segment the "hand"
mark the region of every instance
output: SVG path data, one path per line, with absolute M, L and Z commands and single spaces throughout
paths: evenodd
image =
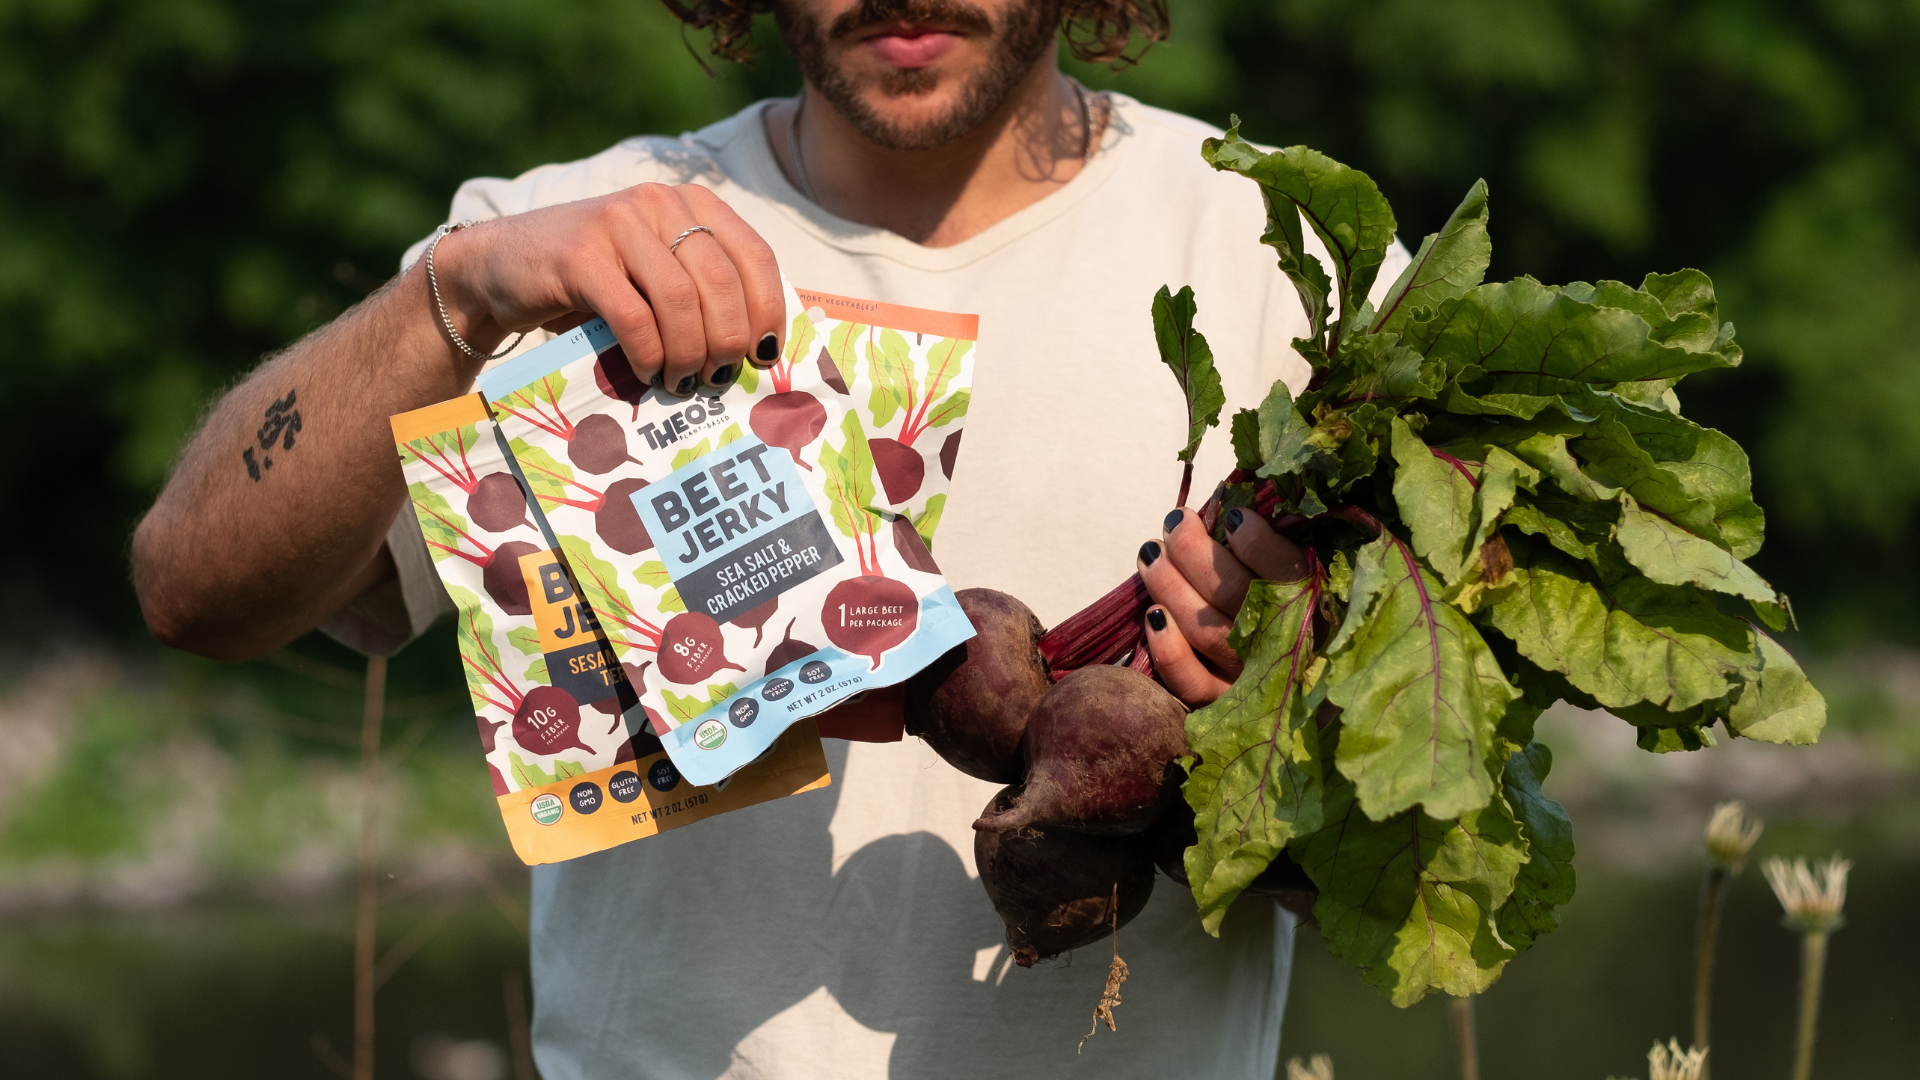
M 579 324 L 586 312 L 605 318 L 640 380 L 686 396 L 702 381 L 714 386 L 730 384 L 745 356 L 764 367 L 778 360 L 784 336 L 785 303 L 775 256 L 762 238 L 707 188 L 692 184 L 673 186 L 649 183 L 604 196 L 496 219 L 445 236 L 435 251 L 435 270 L 443 299 L 461 334 L 478 348 L 489 352 L 510 333 L 542 326 L 557 330 Z M 711 228 L 713 233 L 693 232 L 671 253 L 671 241 L 696 223 Z
M 1198 515 L 1182 507 L 1167 515 L 1164 540 L 1147 542 L 1140 550 L 1138 571 L 1155 603 L 1145 616 L 1148 653 L 1163 684 L 1191 708 L 1208 704 L 1225 692 L 1243 666 L 1228 644 L 1228 635 L 1253 580 L 1294 581 L 1306 576 L 1306 557 L 1298 546 L 1272 529 L 1258 514 L 1229 509 L 1222 519 L 1228 530 L 1228 545 L 1223 547 L 1209 536 Z

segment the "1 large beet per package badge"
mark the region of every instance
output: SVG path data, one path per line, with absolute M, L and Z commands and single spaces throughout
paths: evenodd
M 527 631 L 501 631 L 509 647 L 566 632 L 601 642 L 541 680 L 558 685 L 580 672 L 611 690 L 598 705 L 630 748 L 568 745 L 561 761 L 525 721 L 484 723 L 503 706 L 470 677 L 492 760 L 509 756 L 509 786 L 560 795 L 550 823 L 502 804 L 519 851 L 523 834 L 560 830 L 593 813 L 565 782 L 575 774 L 597 791 L 596 777 L 651 749 L 678 781 L 721 798 L 745 784 L 757 797 L 707 809 L 625 837 L 597 829 L 589 851 L 732 808 L 825 784 L 817 737 L 806 719 L 868 691 L 901 682 L 974 633 L 931 556 L 969 402 L 977 318 L 789 290 L 787 348 L 770 370 L 744 367 L 734 384 L 681 399 L 638 383 L 605 322 L 594 320 L 483 374 L 467 411 L 478 411 L 473 437 L 495 443 L 513 482 L 485 477 L 491 500 L 513 495 L 528 507 L 526 548 L 539 550 L 546 577 L 526 577 L 524 587 L 566 596 L 545 619 L 510 615 L 484 587 L 453 593 L 461 608 L 497 622 L 528 621 Z M 416 510 L 431 540 L 446 509 L 420 496 L 462 496 L 401 440 Z M 471 560 L 450 555 L 437 561 L 450 592 L 486 570 Z M 469 670 L 490 662 L 466 637 L 461 644 Z M 593 743 L 587 726 L 560 725 L 576 742 Z M 531 862 L 585 853 L 571 842 Z M 513 750 L 497 751 L 510 726 Z

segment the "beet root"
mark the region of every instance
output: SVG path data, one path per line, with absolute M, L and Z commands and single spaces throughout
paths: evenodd
M 922 738 L 946 762 L 970 776 L 1000 784 L 1017 783 L 1026 771 L 1021 743 L 1031 713 L 1052 684 L 1036 644 L 1044 630 L 1031 610 L 1013 596 L 987 589 L 965 589 L 954 595 L 976 631 L 975 637 L 954 647 L 929 667 L 908 680 L 904 688 L 905 732 Z
M 636 375 L 622 347 L 616 344 L 597 355 L 594 369 L 596 384 L 603 394 L 633 406 L 633 419 L 637 420 L 638 406 L 650 388 Z
M 923 482 L 925 470 L 924 460 L 917 449 L 890 438 L 880 437 L 869 439 L 876 472 L 889 502 L 901 505 L 914 497 Z
M 515 714 L 512 727 L 515 742 L 523 749 L 542 756 L 551 756 L 573 747 L 591 755 L 592 749 L 579 740 L 579 707 L 575 699 L 564 690 L 553 686 L 539 686 L 528 691 Z
M 1069 950 L 1098 943 L 1135 918 L 1146 905 L 1154 885 L 1154 867 L 1144 843 L 1137 837 L 1107 837 L 1066 830 L 1030 828 L 1004 832 L 977 832 L 975 839 L 975 863 L 987 895 L 1006 927 L 1007 943 L 1015 963 L 1027 968 Z M 987 816 L 1006 812 L 1018 800 L 1018 788 L 1003 789 L 986 808 Z
M 801 451 L 824 430 L 826 418 L 824 406 L 812 395 L 804 391 L 787 391 L 768 396 L 755 404 L 749 412 L 749 426 L 756 436 L 768 445 L 786 449 L 797 465 L 810 472 L 813 466 L 802 460 Z
M 823 347 L 816 358 L 823 382 L 840 395 L 845 396 L 850 393 L 849 388 L 827 348 Z
M 760 604 L 728 620 L 732 625 L 755 630 L 756 637 L 752 647 L 759 648 L 764 632 L 764 626 L 777 612 L 779 599 L 777 595 Z
M 867 575 L 840 582 L 830 591 L 822 608 L 821 617 L 827 637 L 837 647 L 850 654 L 869 658 L 873 669 L 879 668 L 883 653 L 908 639 L 918 624 L 921 603 L 913 590 L 902 582 L 882 576 Z
M 1174 760 L 1186 753 L 1185 708 L 1150 678 L 1126 668 L 1104 665 L 1075 670 L 1056 683 L 1042 698 L 1027 721 L 1026 744 L 1028 764 L 1023 793 L 1007 812 L 984 816 L 975 823 L 976 830 L 1005 830 L 1029 826 L 1066 828 L 1104 834 L 1127 834 L 1143 832 L 1179 800 L 1184 774 Z
M 956 431 L 944 441 L 939 457 L 945 479 L 951 480 L 956 463 L 963 431 Z
M 504 532 L 517 526 L 527 524 L 527 502 L 524 492 L 509 472 L 495 472 L 480 478 L 467 501 L 468 515 L 481 529 L 491 532 Z
M 766 671 L 771 672 L 784 667 L 801 658 L 818 651 L 818 647 L 810 643 L 792 639 L 792 629 L 797 622 L 797 618 L 790 620 L 782 639 L 769 653 L 766 662 Z
M 573 436 L 568 442 L 567 450 L 570 463 L 588 473 L 598 475 L 607 473 L 633 459 L 629 456 L 624 429 L 615 418 L 604 413 L 596 413 L 581 419 L 575 426 Z
M 483 570 L 483 582 L 486 591 L 505 613 L 516 615 L 531 615 L 528 588 L 520 566 L 521 557 L 539 550 L 533 544 L 522 541 L 510 541 L 495 549 Z
M 936 574 L 941 573 L 924 541 L 912 524 L 904 515 L 893 519 L 892 526 L 895 550 L 909 568 L 920 572 Z
M 637 478 L 624 478 L 609 485 L 599 510 L 595 512 L 595 528 L 601 539 L 616 551 L 631 555 L 650 549 L 654 545 L 632 499 L 632 495 L 648 486 L 647 481 Z

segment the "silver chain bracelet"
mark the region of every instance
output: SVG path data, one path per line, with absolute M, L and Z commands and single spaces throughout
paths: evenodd
M 442 239 L 454 231 L 472 226 L 476 223 L 471 219 L 464 219 L 459 222 L 444 224 L 438 227 L 425 252 L 424 259 L 431 292 L 438 314 L 451 341 L 464 353 L 471 358 L 485 362 L 489 362 L 504 357 L 514 349 L 526 335 L 526 331 L 519 333 L 508 344 L 492 355 L 484 354 L 475 349 L 458 333 L 441 297 L 433 262 L 435 250 Z

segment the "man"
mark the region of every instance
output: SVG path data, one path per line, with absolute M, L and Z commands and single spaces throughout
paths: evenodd
M 1132 32 L 1164 36 L 1165 9 L 1124 0 L 778 0 L 773 12 L 806 78 L 799 99 L 766 102 L 681 139 L 634 138 L 588 160 L 462 186 L 450 216 L 482 223 L 440 236 L 429 282 L 417 244 L 397 278 L 357 307 L 266 363 L 216 407 L 134 539 L 135 576 L 149 624 L 163 642 L 219 658 L 255 656 L 317 626 L 369 652 L 393 651 L 449 610 L 404 501 L 385 418 L 461 393 L 510 335 L 606 317 L 640 378 L 672 394 L 731 383 L 742 357 L 769 364 L 783 345 L 781 274 L 805 288 L 982 315 L 974 403 L 937 548 L 953 585 L 1003 588 L 1055 623 L 1139 567 L 1158 601 L 1147 620 L 1153 655 L 1169 687 L 1193 705 L 1215 698 L 1239 669 L 1224 634 L 1252 576 L 1295 577 L 1300 553 L 1250 517 L 1222 549 L 1174 501 L 1184 409 L 1153 344 L 1148 302 L 1160 284 L 1193 284 L 1231 403 L 1253 404 L 1278 377 L 1300 389 L 1307 369 L 1288 344 L 1305 326 L 1293 293 L 1258 240 L 1265 214 L 1253 184 L 1208 170 L 1197 156 L 1205 125 L 1080 87 L 1057 70 L 1056 36 L 1064 18 L 1087 54 L 1114 57 Z M 1077 1067 L 1110 1076 L 1270 1077 L 1275 1060 L 1294 920 L 1268 900 L 1242 900 L 1216 940 L 1201 932 L 1190 895 L 1164 880 L 1145 913 L 1118 935 L 1131 969 L 1119 1031 L 1072 1052 L 1104 984 L 1104 954 L 1027 970 L 1011 967 L 998 922 L 972 877 L 970 823 L 994 792 L 908 742 L 829 744 L 834 786 L 533 872 L 536 1057 L 546 1077 L 1049 1077 Z M 264 416 L 300 412 L 302 438 L 264 470 L 242 462 Z M 681 16 L 737 47 L 757 0 L 706 0 Z M 1217 433 L 1198 459 L 1201 487 L 1230 468 L 1230 449 Z M 1390 282 L 1406 256 L 1396 248 L 1380 278 Z

